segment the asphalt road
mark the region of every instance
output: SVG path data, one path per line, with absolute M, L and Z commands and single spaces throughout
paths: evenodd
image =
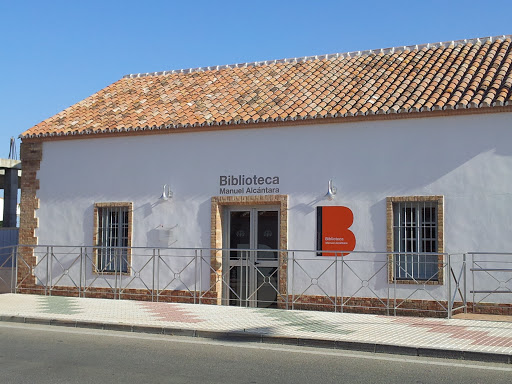
M 398 383 L 486 383 L 512 383 L 512 365 L 492 364 L 355 352 L 299 347 L 238 342 L 144 334 L 10 323 L 0 323 L 0 383 L 228 383 Z

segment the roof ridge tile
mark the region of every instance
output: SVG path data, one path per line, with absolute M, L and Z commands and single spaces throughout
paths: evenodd
M 292 63 L 312 61 L 324 59 L 327 60 L 333 58 L 341 58 L 357 56 L 365 56 L 379 53 L 386 54 L 411 50 L 420 50 L 424 48 L 441 48 L 451 46 L 464 45 L 470 43 L 480 43 L 487 41 L 493 42 L 499 39 L 503 39 L 512 38 L 512 35 L 500 35 L 496 36 L 491 36 L 468 39 L 454 40 L 442 42 L 418 44 L 405 46 L 400 46 L 347 52 L 288 58 L 229 64 L 223 65 L 210 66 L 154 72 L 127 74 L 121 78 L 133 78 L 166 75 L 180 73 L 188 73 L 209 71 L 254 66 L 266 66 L 271 64 L 284 63 Z

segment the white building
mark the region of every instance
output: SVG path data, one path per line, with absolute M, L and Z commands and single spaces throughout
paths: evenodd
M 177 296 L 238 305 L 287 306 L 371 306 L 373 310 L 415 308 L 439 310 L 479 294 L 474 301 L 500 303 L 501 312 L 510 310 L 511 295 L 495 293 L 510 290 L 507 256 L 496 252 L 512 252 L 512 146 L 512 56 L 510 35 L 410 47 L 189 70 L 130 75 L 24 132 L 21 152 L 23 169 L 20 244 L 39 244 L 33 254 L 19 254 L 35 270 L 36 280 L 25 279 L 27 292 L 47 284 L 55 291 L 75 288 L 85 295 L 157 297 L 166 301 Z M 500 269 L 493 279 L 474 277 L 468 266 L 475 256 L 478 268 Z M 494 252 L 493 256 L 467 255 L 466 278 L 463 273 L 463 252 Z M 29 275 L 20 269 L 18 279 Z M 55 246 L 49 257 L 46 246 Z M 488 264 L 477 263 L 483 256 Z
M 0 217 L 3 218 L 4 216 L 4 198 L 0 197 Z M 16 211 L 17 217 L 19 218 L 20 211 L 20 207 L 18 203 L 16 209 Z

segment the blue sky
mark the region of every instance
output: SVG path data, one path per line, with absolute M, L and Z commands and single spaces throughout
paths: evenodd
M 124 74 L 227 64 L 391 47 L 507 34 L 511 34 L 512 0 L 478 1 L 438 0 L 380 1 L 277 1 L 231 1 L 97 0 L 78 1 L 74 0 L 0 0 L 0 158 L 8 157 L 9 139 L 121 78 Z

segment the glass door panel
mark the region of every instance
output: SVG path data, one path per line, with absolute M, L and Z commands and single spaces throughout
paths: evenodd
M 277 252 L 279 241 L 278 233 L 279 229 L 278 222 L 278 211 L 257 211 L 257 250 L 258 248 L 257 257 L 258 261 L 269 260 L 278 260 Z M 272 251 L 266 251 L 268 250 L 274 250 Z
M 230 260 L 240 260 L 247 256 L 247 252 L 241 251 L 237 251 L 237 249 L 249 249 L 251 245 L 251 211 L 230 211 L 230 235 L 229 248 L 231 249 L 230 254 Z
M 251 211 L 231 211 L 229 220 L 230 224 L 229 235 L 229 246 L 230 250 L 229 255 L 229 286 L 228 291 L 229 305 L 239 306 L 246 302 L 247 298 L 248 278 L 248 271 L 246 265 L 247 259 L 249 255 L 249 249 L 251 245 Z

